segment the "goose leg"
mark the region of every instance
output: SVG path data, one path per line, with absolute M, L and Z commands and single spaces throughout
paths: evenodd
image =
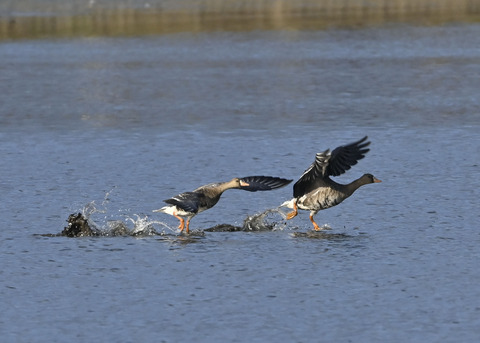
M 192 218 L 188 218 L 186 224 L 186 233 L 189 234 L 189 229 L 190 219 Z
M 316 231 L 318 231 L 322 230 L 314 220 L 313 217 L 312 213 L 309 217 L 314 227 L 315 232 Z
M 286 219 L 289 220 L 293 218 L 298 214 L 298 210 L 296 202 L 294 202 L 293 205 L 293 211 L 289 213 L 286 215 Z
M 180 222 L 180 223 L 178 227 L 180 230 L 181 233 L 184 229 L 184 219 L 181 217 L 176 215 L 176 213 L 173 213 L 173 217 L 174 216 L 181 221 Z M 188 232 L 188 224 L 187 226 L 187 234 Z

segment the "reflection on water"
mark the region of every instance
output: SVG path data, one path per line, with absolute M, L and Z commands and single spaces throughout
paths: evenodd
M 222 0 L 184 1 L 105 1 L 101 3 L 94 0 L 86 1 L 70 1 L 66 2 L 51 0 L 41 2 L 35 1 L 9 2 L 0 4 L 0 39 L 32 38 L 50 36 L 60 37 L 83 36 L 131 36 L 183 32 L 195 32 L 225 30 L 230 31 L 247 30 L 296 29 L 321 29 L 331 27 L 353 27 L 380 24 L 390 22 L 412 22 L 424 24 L 435 24 L 449 22 L 479 21 L 480 5 L 477 0 L 453 0 L 436 3 L 434 7 L 430 1 L 407 0 L 375 1 L 371 2 L 342 0 L 334 1 L 297 0 L 220 1 Z

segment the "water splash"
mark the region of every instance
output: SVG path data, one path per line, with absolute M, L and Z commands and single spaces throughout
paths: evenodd
M 286 214 L 279 208 L 275 208 L 273 209 L 268 209 L 261 213 L 249 216 L 244 220 L 243 227 L 243 231 L 268 231 L 283 230 L 287 227 L 286 218 Z M 274 221 L 275 217 L 279 217 L 277 216 L 280 215 L 281 219 L 280 221 Z
M 328 230 L 332 230 L 332 228 L 329 224 L 325 223 L 327 224 L 324 224 L 320 226 L 319 226 L 321 230 L 321 231 Z
M 82 212 L 87 219 L 89 219 L 92 215 L 96 213 L 100 213 L 104 214 L 107 213 L 107 206 L 110 201 L 110 195 L 114 190 L 116 187 L 115 185 L 110 191 L 106 192 L 103 200 L 101 204 L 101 208 L 97 207 L 94 200 L 88 203 L 88 204 L 83 207 Z
M 109 213 L 108 206 L 110 202 L 110 196 L 116 187 L 113 187 L 110 191 L 106 192 L 100 206 L 94 200 L 88 203 L 77 213 L 70 214 L 67 221 L 68 225 L 59 235 L 72 237 L 93 236 L 133 236 L 137 237 L 142 236 L 176 234 L 177 229 L 169 226 L 164 222 L 156 220 L 150 220 L 145 214 L 144 216 L 136 214 L 130 215 L 122 215 L 122 218 L 113 218 Z
M 99 225 L 95 223 L 95 222 L 92 217 L 94 214 L 98 213 L 103 214 L 107 214 L 107 206 L 110 201 L 110 195 L 116 187 L 115 185 L 110 191 L 106 192 L 103 200 L 100 206 L 97 206 L 94 200 L 85 205 L 82 209 L 81 212 L 85 218 L 88 222 L 88 223 L 92 228 L 93 229 L 98 230 Z M 106 217 L 103 218 L 106 219 Z
M 172 227 L 162 221 L 150 219 L 147 215 L 131 214 L 122 214 L 120 218 L 113 218 L 108 209 L 110 202 L 110 197 L 115 188 L 114 186 L 110 191 L 106 192 L 101 204 L 97 205 L 95 201 L 91 201 L 84 206 L 80 212 L 71 214 L 68 219 L 68 226 L 64 229 L 60 235 L 72 237 L 91 236 L 133 236 L 137 237 L 157 235 L 166 236 L 166 235 L 177 236 L 179 231 L 177 227 Z M 211 228 L 195 230 L 191 231 L 189 236 L 194 236 L 203 237 L 205 232 L 264 231 L 284 231 L 287 227 L 286 213 L 279 208 L 268 209 L 260 213 L 250 215 L 245 218 L 242 226 L 235 226 L 228 224 L 220 224 Z M 327 223 L 322 226 L 322 231 L 331 229 Z M 289 230 L 297 230 L 299 227 L 289 227 Z
M 297 227 L 287 226 L 287 212 L 282 211 L 282 207 L 272 209 L 268 209 L 264 212 L 249 216 L 244 220 L 242 231 L 269 231 L 284 230 L 288 228 L 290 230 L 297 230 L 301 228 Z M 321 232 L 332 230 L 332 227 L 328 224 L 324 224 L 320 226 Z M 277 219 L 280 215 L 280 220 Z
M 163 228 L 162 234 L 166 234 L 165 229 L 173 233 L 176 233 L 177 229 L 169 226 L 164 222 L 156 220 L 150 220 L 148 216 L 142 216 L 135 214 L 134 216 L 135 218 L 130 217 L 126 217 L 126 221 L 127 221 L 133 224 L 133 228 L 130 232 L 130 234 L 135 236 L 144 235 L 158 235 L 158 233 L 155 229 L 155 224 Z

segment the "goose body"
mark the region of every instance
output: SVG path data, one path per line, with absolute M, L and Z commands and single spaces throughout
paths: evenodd
M 369 150 L 367 146 L 371 143 L 367 141 L 367 136 L 358 141 L 344 146 L 337 147 L 331 153 L 329 149 L 316 154 L 315 160 L 294 185 L 294 198 L 283 203 L 282 207 L 292 208 L 294 211 L 287 214 L 287 219 L 293 219 L 298 213 L 298 209 L 310 211 L 310 219 L 316 231 L 320 229 L 313 217 L 321 210 L 336 206 L 349 197 L 360 187 L 366 184 L 382 182 L 370 174 L 365 174 L 358 179 L 348 184 L 340 184 L 332 180 L 329 176 L 337 176 L 342 174 L 362 159 Z
M 250 176 L 242 178 L 235 178 L 227 182 L 213 183 L 202 186 L 192 191 L 179 194 L 169 199 L 164 200 L 168 205 L 152 212 L 162 212 L 174 216 L 181 221 L 179 227 L 182 232 L 186 226 L 186 232 L 188 235 L 190 221 L 194 216 L 216 205 L 224 191 L 231 189 L 240 189 L 252 192 L 271 190 L 282 187 L 293 181 L 291 180 L 268 176 Z

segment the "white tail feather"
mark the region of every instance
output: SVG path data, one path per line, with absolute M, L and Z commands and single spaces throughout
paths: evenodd
M 295 198 L 291 198 L 293 199 L 286 201 L 279 206 L 281 207 L 285 207 L 293 209 L 294 208 L 294 204 Z
M 155 212 L 161 212 L 166 213 L 172 215 L 173 215 L 173 214 L 175 210 L 175 206 L 166 206 L 159 209 L 155 210 L 152 211 Z

